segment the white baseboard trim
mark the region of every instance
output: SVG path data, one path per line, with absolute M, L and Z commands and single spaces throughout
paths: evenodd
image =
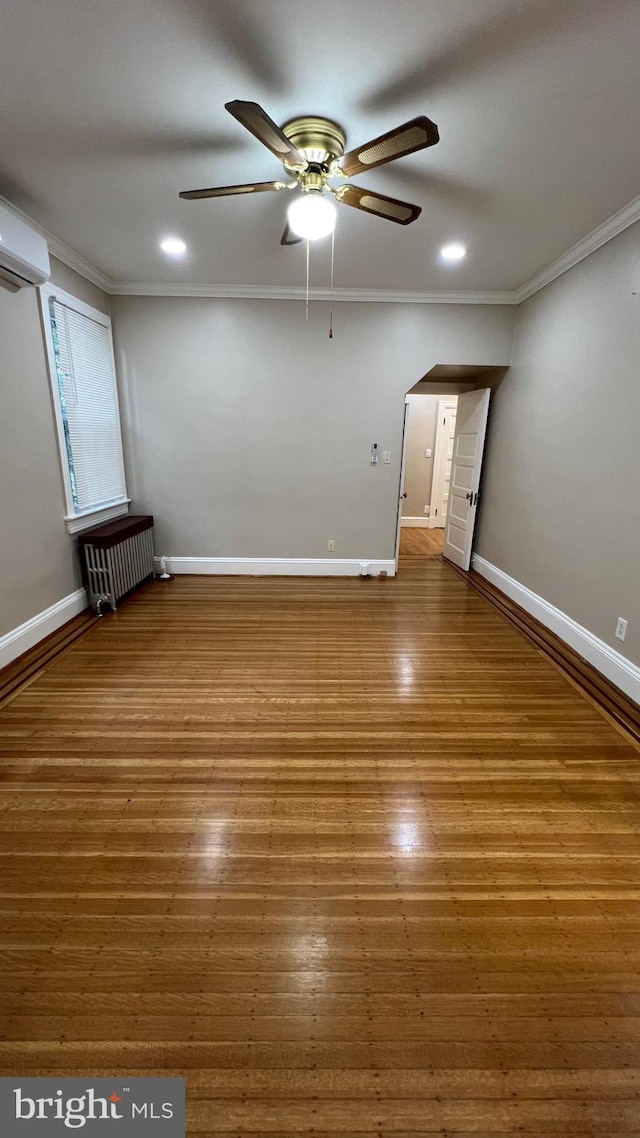
M 5 666 L 49 635 L 86 608 L 88 603 L 85 588 L 80 588 L 0 638 L 0 668 Z
M 362 563 L 368 565 L 370 576 L 379 576 L 382 570 L 390 577 L 396 574 L 395 560 L 346 559 L 328 558 L 309 559 L 301 558 L 240 558 L 218 557 L 178 557 L 166 556 L 167 572 L 174 574 L 248 575 L 265 576 L 269 575 L 284 576 L 359 576 Z
M 554 633 L 628 696 L 640 704 L 640 668 L 623 656 L 612 647 L 541 597 L 475 553 L 472 558 L 472 568 L 498 588 Z
M 416 517 L 409 516 L 401 518 L 401 527 L 412 528 L 429 528 L 430 520 L 428 516 L 418 516 Z

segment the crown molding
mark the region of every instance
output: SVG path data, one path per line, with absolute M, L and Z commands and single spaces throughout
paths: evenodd
M 417 304 L 452 304 L 519 305 L 640 219 L 640 196 L 638 196 L 559 257 L 515 290 L 495 291 L 439 292 L 351 288 L 312 288 L 309 294 L 311 300 L 343 302 Z M 178 283 L 130 282 L 112 280 L 89 261 L 1 195 L 0 202 L 44 237 L 52 255 L 110 295 L 283 300 L 304 301 L 306 294 L 305 289 L 298 286 L 234 286 Z
M 513 293 L 514 299 L 513 303 L 520 304 L 611 240 L 640 219 L 640 196 L 638 196 L 545 268 L 531 278 Z
M 42 236 L 46 240 L 50 254 L 74 270 L 107 293 L 112 293 L 113 282 L 95 266 L 24 212 L 4 197 L 0 196 L 0 203 Z
M 309 299 L 339 302 L 422 304 L 480 304 L 507 305 L 517 303 L 514 292 L 471 291 L 467 292 L 435 292 L 399 290 L 344 288 L 316 288 L 310 288 Z M 304 301 L 306 296 L 305 287 L 293 286 L 235 286 L 156 282 L 112 282 L 111 292 L 116 295 L 168 297 L 189 297 Z
M 91 263 L 53 235 L 41 230 L 48 243 L 50 254 L 74 270 L 108 294 L 112 294 L 114 282 Z

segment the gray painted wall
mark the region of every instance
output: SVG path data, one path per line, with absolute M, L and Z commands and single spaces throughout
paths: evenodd
M 513 367 L 494 397 L 475 551 L 573 618 L 635 663 L 640 665 L 640 225 L 633 226 L 520 306 Z M 624 645 L 613 636 L 619 615 L 630 621 Z
M 62 289 L 79 299 L 101 311 L 110 314 L 110 297 L 98 287 L 77 272 L 55 258 L 51 258 L 52 281 Z
M 397 515 L 400 453 L 405 392 L 436 362 L 501 363 L 510 357 L 515 312 L 512 307 L 341 303 L 336 307 L 334 340 L 328 340 L 326 304 L 312 304 L 308 325 L 301 303 L 115 296 L 112 300 L 117 360 L 126 422 L 129 486 L 136 508 L 154 512 L 158 552 L 176 556 L 393 558 Z M 393 453 L 391 465 L 369 466 L 370 446 L 375 441 Z M 335 555 L 327 554 L 327 539 L 336 541 Z
M 80 576 L 72 538 L 67 535 L 64 520 L 65 508 L 43 338 L 36 289 L 25 289 L 14 293 L 0 287 L 0 636 L 10 631 L 80 587 Z M 71 270 L 52 259 L 53 279 L 63 287 L 94 305 L 108 309 L 108 297 Z

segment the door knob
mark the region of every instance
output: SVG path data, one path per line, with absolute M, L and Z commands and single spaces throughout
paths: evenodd
M 466 499 L 470 501 L 471 501 L 473 497 L 473 493 L 471 492 L 467 492 L 465 496 Z

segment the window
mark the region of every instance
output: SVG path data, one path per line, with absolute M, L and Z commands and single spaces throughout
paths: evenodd
M 66 519 L 69 531 L 73 532 L 126 513 L 129 500 L 126 494 L 119 413 L 110 320 L 107 316 L 48 284 L 40 292 L 67 510 Z

